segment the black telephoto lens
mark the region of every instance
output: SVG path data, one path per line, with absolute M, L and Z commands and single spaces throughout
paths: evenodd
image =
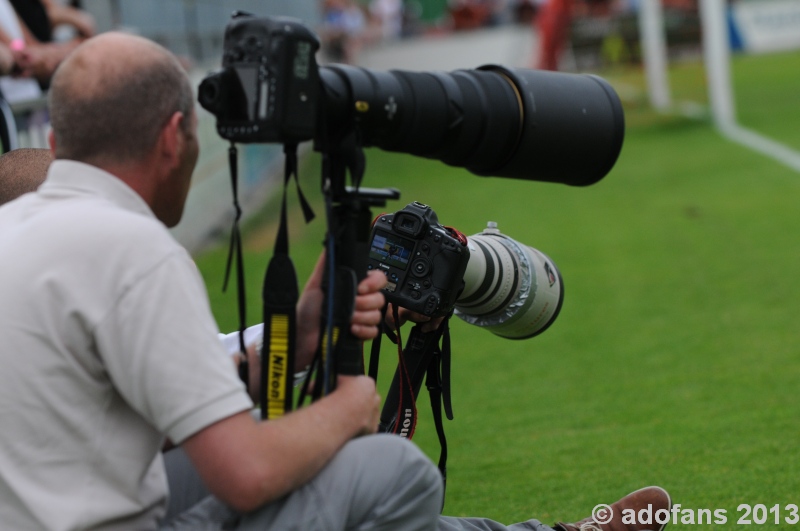
M 579 186 L 590 185 L 602 179 L 613 167 L 621 150 L 624 136 L 624 115 L 618 95 L 607 82 L 598 76 L 507 68 L 490 64 L 475 70 L 444 72 L 375 71 L 344 65 L 331 65 L 320 69 L 325 101 L 322 106 L 324 128 L 321 133 L 330 137 L 353 124 L 358 128 L 363 145 L 440 160 L 450 165 L 464 167 L 478 175 L 564 183 Z

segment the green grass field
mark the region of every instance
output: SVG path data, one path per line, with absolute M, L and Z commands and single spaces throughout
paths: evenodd
M 365 186 L 401 188 L 402 200 L 386 208 L 395 211 L 414 199 L 432 205 L 443 223 L 474 235 L 491 219 L 505 233 L 548 254 L 562 270 L 566 293 L 562 314 L 547 332 L 529 341 L 507 341 L 453 319 L 453 401 L 455 420 L 445 424 L 450 450 L 446 515 L 484 515 L 508 523 L 535 517 L 547 523 L 583 518 L 599 502 L 609 503 L 642 485 L 662 484 L 685 509 L 726 509 L 727 524 L 674 526 L 670 529 L 790 529 L 796 526 L 780 523 L 737 525 L 739 504 L 800 505 L 799 428 L 800 327 L 795 321 L 800 313 L 800 174 L 720 137 L 705 121 L 656 115 L 635 98 L 625 101 L 629 127 L 621 157 L 612 172 L 597 185 L 579 189 L 561 185 L 475 177 L 465 171 L 411 156 L 369 151 Z M 800 149 L 800 54 L 736 58 L 733 71 L 741 123 Z M 319 251 L 324 231 L 316 155 L 305 161 L 301 180 L 320 217 L 305 227 L 295 206 L 292 221 L 292 252 L 301 280 L 307 276 Z M 272 247 L 277 209 L 261 214 L 246 229 L 250 324 L 258 321 L 261 277 Z M 207 280 L 216 317 L 223 331 L 237 327 L 235 290 L 220 294 L 226 249 L 222 246 L 198 257 L 198 265 Z M 672 76 L 676 97 L 703 101 L 705 92 L 700 65 L 677 65 Z M 424 396 L 416 440 L 433 459 L 438 458 L 438 444 Z M 397 357 L 388 347 L 383 350 L 380 386 L 386 388 Z M 642 86 L 640 71 L 609 72 L 611 82 Z

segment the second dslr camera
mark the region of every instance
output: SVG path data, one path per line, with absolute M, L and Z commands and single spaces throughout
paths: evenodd
M 414 202 L 394 214 L 383 214 L 374 221 L 370 246 L 368 268 L 383 271 L 389 281 L 385 291 L 390 302 L 419 313 L 430 316 L 442 316 L 448 314 L 464 286 L 463 277 L 469 257 L 466 238 L 456 230 L 440 226 L 436 213 L 428 206 L 418 202 Z
M 455 229 L 441 225 L 436 214 L 429 206 L 415 202 L 393 214 L 383 214 L 375 220 L 371 235 L 368 268 L 383 271 L 389 281 L 384 293 L 388 302 L 431 317 L 445 316 L 452 312 L 466 322 L 486 329 L 499 336 L 511 339 L 524 339 L 540 334 L 552 324 L 560 312 L 564 294 L 562 278 L 556 266 L 548 256 L 501 233 L 492 221 L 483 232 L 466 237 Z

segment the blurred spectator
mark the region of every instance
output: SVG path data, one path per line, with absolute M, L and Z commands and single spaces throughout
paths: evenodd
M 454 30 L 468 30 L 483 27 L 494 26 L 506 22 L 508 18 L 507 16 L 508 8 L 506 0 L 449 0 L 448 5 L 448 9 Z
M 19 18 L 37 41 L 43 43 L 68 41 L 77 37 L 85 39 L 96 34 L 95 21 L 91 14 L 74 6 L 75 2 L 68 2 L 64 0 L 10 0 Z
M 622 3 L 615 0 L 584 0 L 577 2 L 575 16 L 578 16 L 594 18 L 605 18 L 610 16 L 613 14 L 622 10 Z
M 39 0 L 46 10 L 47 17 L 51 29 L 49 38 L 41 38 L 37 37 L 40 41 L 47 42 L 63 40 L 70 40 L 57 34 L 56 30 L 66 27 L 71 29 L 71 33 L 70 37 L 76 37 L 84 39 L 93 36 L 96 32 L 95 21 L 91 14 L 68 3 L 64 0 Z M 20 5 L 32 4 L 36 3 L 29 0 L 12 0 L 16 10 L 24 20 L 25 18 L 21 13 L 21 9 Z
M 540 3 L 536 0 L 516 0 L 512 5 L 513 18 L 516 23 L 525 24 L 531 24 L 538 10 Z
M 33 77 L 45 88 L 48 84 L 51 76 L 64 57 L 86 38 L 95 34 L 94 19 L 87 13 L 68 5 L 64 5 L 55 0 L 2 0 L 2 10 L 0 14 L 2 29 L 4 33 L 0 35 L 0 41 L 9 45 L 14 41 L 12 48 L 16 65 L 15 76 L 20 77 Z M 63 25 L 70 25 L 74 30 L 76 37 L 61 43 L 53 40 L 53 29 Z
M 403 23 L 404 9 L 402 0 L 371 0 L 369 7 L 370 18 L 373 25 L 377 28 L 377 32 L 380 38 L 384 40 L 392 40 L 401 37 L 403 33 Z
M 50 42 L 52 32 L 50 22 L 44 5 L 41 0 L 10 0 L 11 5 L 16 13 L 19 20 L 28 33 L 25 40 L 30 40 L 31 36 L 39 42 Z
M 0 44 L 0 76 L 11 75 L 14 65 L 14 58 L 13 53 L 11 49 L 8 45 L 4 44 Z
M 12 73 L 15 77 L 8 75 L 0 76 L 0 92 L 5 100 L 12 104 L 19 101 L 36 99 L 41 96 L 41 91 L 37 82 L 32 79 L 17 79 L 25 75 L 18 63 L 20 51 L 26 47 L 25 32 L 12 6 L 8 0 L 0 0 L 0 43 L 5 51 L 11 52 L 11 68 L 2 72 L 6 74 Z M 6 54 L 5 61 L 9 60 Z
M 402 28 L 401 35 L 404 37 L 419 35 L 425 33 L 427 24 L 422 20 L 423 16 L 424 8 L 420 0 L 407 0 L 403 2 L 402 13 Z
M 572 19 L 573 0 L 545 0 L 540 6 L 533 21 L 535 31 L 537 31 L 539 38 L 539 50 L 537 62 L 535 68 L 555 71 L 559 70 L 559 60 L 569 37 L 569 30 Z
M 453 29 L 457 31 L 474 29 L 483 25 L 486 15 L 485 10 L 478 4 L 470 0 L 451 0 L 448 4 L 448 9 L 452 22 Z
M 490 15 L 490 7 L 488 3 L 480 0 L 449 0 L 448 7 L 454 30 L 459 31 L 476 29 L 487 25 Z
M 320 33 L 324 53 L 330 61 L 350 64 L 354 63 L 357 55 L 366 37 L 367 25 L 367 18 L 363 10 L 355 0 L 323 0 L 323 23 Z

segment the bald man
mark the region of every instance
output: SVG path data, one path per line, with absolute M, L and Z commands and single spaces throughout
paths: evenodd
M 52 160 L 52 155 L 49 149 L 39 148 L 20 148 L 8 152 L 0 156 L 0 206 L 26 193 L 35 191 L 45 179 L 49 167 Z
M 4 337 L 0 355 L 0 408 L 4 411 L 0 442 L 0 522 L 9 529 L 155 529 L 166 509 L 167 487 L 160 449 L 166 437 L 183 447 L 217 501 L 233 517 L 265 506 L 275 514 L 266 516 L 281 529 L 279 500 L 319 475 L 355 436 L 376 432 L 380 401 L 369 377 L 343 377 L 331 396 L 280 420 L 259 424 L 250 415 L 252 403 L 219 340 L 202 283 L 189 256 L 165 230 L 180 221 L 198 151 L 193 95 L 188 80 L 174 56 L 148 40 L 112 32 L 89 40 L 58 68 L 50 92 L 52 168 L 37 194 L 30 194 L 0 208 L 0 336 Z M 433 518 L 440 494 L 436 468 L 410 446 L 387 436 L 362 439 L 349 453 L 404 453 L 394 464 L 422 465 L 423 474 L 407 477 L 411 488 L 430 492 L 426 519 Z M 377 334 L 384 280 L 370 275 L 361 285 L 352 330 L 363 339 Z M 379 505 L 395 486 L 373 493 Z M 345 512 L 342 519 L 371 518 L 375 515 Z
M 48 140 L 55 158 L 40 189 L 0 208 L 0 368 L 0 411 L 4 412 L 0 439 L 0 521 L 6 529 L 185 529 L 412 530 L 501 529 L 495 521 L 439 517 L 443 487 L 437 468 L 412 443 L 393 435 L 376 435 L 380 410 L 374 382 L 366 376 L 340 376 L 334 393 L 276 420 L 257 422 L 251 414 L 252 403 L 219 339 L 201 279 L 188 254 L 172 238 L 166 228 L 179 223 L 198 155 L 197 122 L 189 80 L 173 55 L 154 43 L 135 36 L 109 32 L 86 41 L 56 70 L 49 94 L 52 131 Z M 170 521 L 164 521 L 168 492 L 161 450 L 166 438 L 180 446 L 211 494 Z M 361 339 L 376 337 L 386 278 L 379 273 L 368 276 L 359 286 L 352 323 L 352 332 Z M 298 304 L 300 345 L 315 345 L 321 308 L 321 267 L 316 268 Z M 648 489 L 623 499 L 613 509 L 669 506 L 669 497 L 659 489 Z M 534 519 L 513 529 L 551 530 Z M 298 365 L 306 365 L 313 353 L 310 347 L 297 353 Z M 560 528 L 572 531 L 579 528 L 566 523 Z

